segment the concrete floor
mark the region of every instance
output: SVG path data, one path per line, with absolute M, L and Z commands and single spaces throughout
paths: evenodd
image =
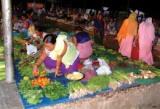
M 21 102 L 18 95 L 17 88 L 15 83 L 11 84 L 9 84 L 4 81 L 0 81 L 0 109 L 23 109 L 22 104 L 21 106 Z
M 98 95 L 97 96 L 92 98 L 88 98 L 70 103 L 62 104 L 58 104 L 54 106 L 50 106 L 41 108 L 42 109 L 160 109 L 160 96 L 159 98 L 160 92 L 160 83 L 158 84 L 156 84 L 148 86 L 142 86 L 134 88 L 128 89 L 128 90 L 113 92 L 108 94 L 104 94 Z

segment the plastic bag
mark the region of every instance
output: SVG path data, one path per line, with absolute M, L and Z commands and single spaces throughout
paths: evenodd
M 33 55 L 37 53 L 37 47 L 31 44 L 26 44 L 27 55 Z
M 96 71 L 97 73 L 97 75 L 108 75 L 112 73 L 112 72 L 109 66 L 105 61 L 104 59 L 98 59 L 100 66 Z

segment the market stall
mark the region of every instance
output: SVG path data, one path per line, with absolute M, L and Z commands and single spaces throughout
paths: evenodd
M 46 20 L 49 22 L 50 22 L 55 26 L 63 30 L 68 31 L 74 31 L 75 27 L 80 25 L 73 24 L 75 23 L 72 21 L 67 21 L 64 19 L 59 19 L 52 17 L 46 16 Z M 91 26 L 86 27 L 82 25 L 81 26 L 84 30 L 85 31 L 89 33 L 91 37 L 92 36 L 95 36 L 95 33 L 94 28 L 95 27 Z
M 160 82 L 160 70 L 152 66 L 149 66 L 140 61 L 134 61 L 122 56 L 114 50 L 110 49 L 106 50 L 103 46 L 95 45 L 94 48 L 94 52 L 90 59 L 79 65 L 79 72 L 69 72 L 65 75 L 60 77 L 55 77 L 54 73 L 45 72 L 42 66 L 39 72 L 39 77 L 34 77 L 32 73 L 32 65 L 37 57 L 38 53 L 32 56 L 27 56 L 23 45 L 17 43 L 18 38 L 16 38 L 14 50 L 15 56 L 15 60 L 17 60 L 15 63 L 15 77 L 21 100 L 23 105 L 25 109 L 37 108 L 50 105 L 57 105 L 55 104 L 70 102 L 89 97 L 93 97 L 99 94 L 103 93 L 107 93 L 121 89 L 125 89 L 141 85 L 146 85 L 154 83 Z

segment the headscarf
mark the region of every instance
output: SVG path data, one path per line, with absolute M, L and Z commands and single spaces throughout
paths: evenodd
M 148 18 L 143 22 L 140 24 L 139 30 L 139 34 L 140 38 L 144 38 L 145 39 L 141 39 L 143 40 L 147 39 L 146 38 L 151 41 L 153 41 L 155 37 L 155 28 L 152 22 L 152 18 L 150 17 Z
M 131 36 L 135 37 L 137 34 L 138 22 L 137 24 L 136 17 L 137 17 L 136 13 L 132 12 L 127 19 L 125 19 L 117 35 L 117 39 L 119 43 L 123 40 L 121 39 L 127 38 L 125 37 Z
M 134 12 L 133 12 L 129 15 L 128 19 L 131 20 L 136 20 L 137 14 Z
M 57 37 L 55 47 L 53 51 L 51 53 L 50 57 L 53 59 L 57 59 L 57 56 L 62 54 L 65 46 L 65 42 L 67 45 L 67 49 L 62 59 L 62 63 L 66 66 L 67 69 L 70 65 L 72 65 L 75 60 L 78 57 L 79 53 L 76 48 L 75 45 L 67 40 L 68 34 L 64 32 L 60 32 L 58 36 Z

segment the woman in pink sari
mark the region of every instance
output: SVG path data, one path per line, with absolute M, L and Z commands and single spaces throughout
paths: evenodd
M 154 38 L 155 40 L 155 30 L 154 26 L 152 22 L 152 18 L 147 18 L 146 21 L 145 21 L 140 24 L 138 32 L 139 36 L 139 59 L 145 62 L 150 65 L 154 64 L 153 63 L 152 49 Z
M 127 56 L 129 58 L 131 57 L 132 45 L 134 39 L 137 35 L 137 32 L 138 24 L 136 20 L 136 16 L 138 16 L 134 13 L 131 13 L 127 19 L 125 19 L 121 27 L 120 28 L 120 29 L 117 35 L 117 39 L 120 47 L 119 50 L 119 51 L 123 56 Z

